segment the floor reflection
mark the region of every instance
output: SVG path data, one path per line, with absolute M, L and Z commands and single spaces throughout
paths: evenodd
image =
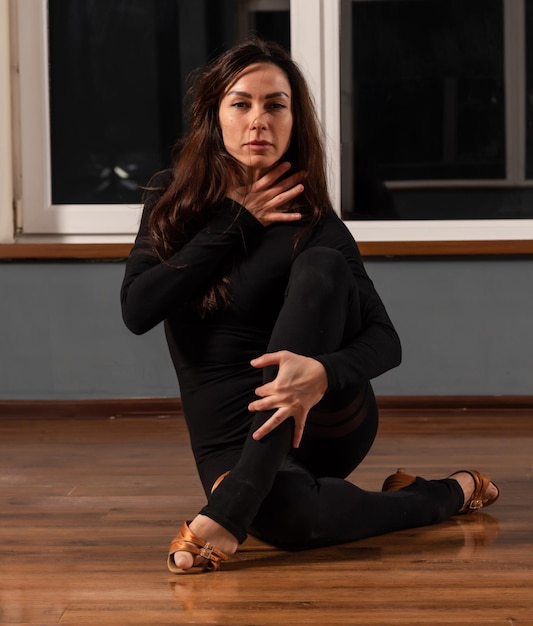
M 276 575 L 277 568 L 294 566 L 295 570 L 303 572 L 309 567 L 324 571 L 367 569 L 374 563 L 380 568 L 397 557 L 411 557 L 411 562 L 423 562 L 479 558 L 500 534 L 500 524 L 494 517 L 484 513 L 455 517 L 441 524 L 384 535 L 340 546 L 295 552 L 280 551 L 250 539 L 229 563 L 224 563 L 219 572 L 215 573 L 172 576 L 169 580 L 171 594 L 186 614 L 188 623 L 226 623 L 227 611 L 244 590 L 250 591 L 253 586 L 252 579 L 257 579 L 259 598 L 250 597 L 250 606 L 267 600 L 261 593 L 261 581 Z M 288 579 L 286 568 L 283 575 Z

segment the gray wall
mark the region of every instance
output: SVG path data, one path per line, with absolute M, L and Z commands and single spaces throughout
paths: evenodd
M 374 381 L 377 395 L 533 395 L 533 258 L 430 258 L 419 259 L 369 259 L 366 264 L 403 341 L 404 361 L 400 367 Z M 123 272 L 123 263 L 44 262 L 0 263 L 0 399 L 92 399 L 142 397 L 176 397 L 179 393 L 160 327 L 141 337 L 130 334 L 121 322 L 118 294 Z

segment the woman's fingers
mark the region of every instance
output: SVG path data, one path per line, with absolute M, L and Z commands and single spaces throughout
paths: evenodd
M 278 208 L 294 199 L 304 191 L 304 187 L 302 181 L 304 178 L 304 172 L 297 172 L 289 177 L 280 181 L 275 184 L 263 186 L 263 179 L 259 179 L 251 188 L 251 193 L 259 193 L 263 194 L 265 202 L 265 207 L 270 208 Z
M 290 394 L 278 393 L 274 382 L 270 382 L 256 389 L 256 393 L 260 398 L 250 403 L 248 409 L 253 412 L 269 411 L 276 409 L 275 413 L 259 428 L 252 435 L 255 440 L 259 440 L 271 432 L 283 422 L 287 419 L 294 419 L 295 427 L 293 442 L 293 447 L 298 447 L 303 433 L 307 412 L 303 407 L 297 406 Z
M 297 172 L 286 178 L 281 178 L 291 167 L 290 163 L 283 162 L 257 180 L 249 187 L 240 187 L 228 192 L 230 197 L 241 204 L 265 226 L 275 222 L 286 221 L 296 221 L 301 219 L 301 214 L 289 210 L 291 202 L 304 191 L 304 187 L 301 183 L 305 176 L 305 172 Z
M 250 189 L 251 193 L 263 192 L 267 192 L 273 197 L 280 195 L 292 189 L 300 183 L 301 183 L 305 176 L 304 171 L 300 171 L 278 181 L 279 177 L 271 181 L 268 174 L 254 182 Z
M 284 421 L 290 416 L 284 415 L 284 411 L 281 409 L 279 409 L 259 428 L 254 432 L 252 436 L 254 440 L 259 440 L 266 435 L 271 432 Z
M 285 410 L 283 409 L 278 409 L 265 423 L 252 434 L 253 439 L 257 441 L 264 437 L 277 428 L 281 423 L 287 419 L 292 418 L 294 419 L 294 433 L 292 445 L 295 449 L 299 446 L 303 434 L 305 422 L 305 418 L 299 419 Z
M 293 444 L 292 444 L 294 448 L 298 448 L 300 444 L 303 435 L 305 423 L 305 421 L 301 422 L 295 420 L 295 426 L 293 440 Z
M 286 419 L 293 418 L 295 426 L 293 443 L 294 447 L 298 446 L 301 440 L 309 410 L 322 398 L 327 388 L 327 376 L 323 365 L 314 359 L 293 353 L 289 351 L 283 350 L 278 352 L 266 353 L 251 361 L 252 367 L 261 368 L 271 366 L 278 366 L 278 372 L 275 379 L 257 388 L 254 393 L 260 397 L 249 404 L 248 409 L 253 412 L 275 410 L 274 414 L 252 435 L 257 440 L 270 432 Z
M 261 368 L 272 365 L 279 365 L 282 358 L 283 358 L 283 354 L 282 350 L 277 352 L 267 352 L 262 355 L 251 360 L 251 365 L 256 368 Z
M 280 163 L 275 167 L 269 171 L 256 181 L 255 181 L 253 186 L 261 188 L 268 188 L 272 187 L 277 180 L 286 173 L 290 170 L 291 166 L 290 162 L 286 161 Z

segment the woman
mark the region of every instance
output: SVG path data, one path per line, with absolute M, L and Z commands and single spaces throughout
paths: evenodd
M 138 335 L 163 322 L 179 386 L 197 468 L 209 502 L 189 525 L 185 523 L 169 549 L 168 568 L 174 573 L 217 569 L 250 533 L 279 546 L 292 549 L 331 545 L 405 528 L 433 523 L 470 508 L 490 505 L 500 495 L 496 486 L 478 472 L 459 472 L 451 478 L 431 482 L 401 474 L 388 478 L 381 493 L 365 492 L 344 479 L 367 455 L 376 434 L 378 417 L 370 380 L 400 363 L 400 342 L 382 303 L 366 273 L 354 240 L 330 206 L 320 133 L 308 88 L 299 70 L 286 52 L 275 44 L 252 39 L 234 47 L 198 73 L 191 91 L 190 131 L 177 148 L 173 169 L 156 175 L 150 186 L 138 236 L 127 263 L 121 296 L 125 324 Z

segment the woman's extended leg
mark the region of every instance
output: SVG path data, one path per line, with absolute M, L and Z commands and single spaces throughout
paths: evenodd
M 433 524 L 446 519 L 459 511 L 465 499 L 465 493 L 456 479 L 430 480 L 419 478 L 410 486 L 400 491 L 382 493 L 364 491 L 348 481 L 337 478 L 316 478 L 304 468 L 288 464 L 286 468 L 278 473 L 273 487 L 263 502 L 251 528 L 252 533 L 264 540 L 287 549 L 310 548 L 337 544 L 408 528 Z

